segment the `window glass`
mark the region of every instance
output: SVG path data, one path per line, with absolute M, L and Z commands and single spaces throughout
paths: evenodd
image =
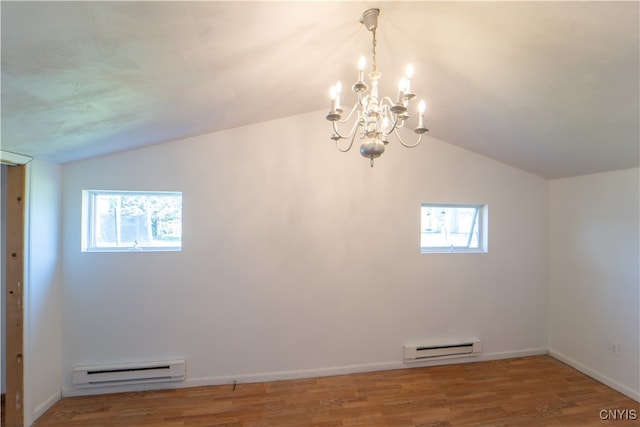
M 421 252 L 486 252 L 486 236 L 485 231 L 486 205 L 459 205 L 437 204 L 422 204 L 421 209 Z
M 178 192 L 146 192 L 102 191 L 84 190 L 83 195 L 83 250 L 89 251 L 130 250 L 181 250 L 182 242 L 182 194 Z

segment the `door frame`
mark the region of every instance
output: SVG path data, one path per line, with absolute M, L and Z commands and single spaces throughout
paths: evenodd
M 23 427 L 25 406 L 24 391 L 24 305 L 25 249 L 26 179 L 26 166 L 22 165 L 8 166 L 7 173 L 6 208 L 6 228 L 5 239 L 6 243 L 5 282 L 6 288 L 4 297 L 6 302 L 5 314 L 3 319 L 6 330 L 6 371 L 5 420 L 5 427 Z

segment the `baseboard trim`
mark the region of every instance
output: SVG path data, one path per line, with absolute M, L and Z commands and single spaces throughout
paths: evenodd
M 99 387 L 87 389 L 75 388 L 63 388 L 62 397 L 68 397 L 126 392 L 195 387 L 251 383 L 321 377 L 400 369 L 408 369 L 449 364 L 458 364 L 542 355 L 549 353 L 546 348 L 535 348 L 515 351 L 480 354 L 476 356 L 451 359 L 434 360 L 408 364 L 401 361 L 384 362 L 380 363 L 351 365 L 322 368 L 247 374 L 189 378 L 182 382 L 141 384 Z
M 62 390 L 63 397 L 70 397 L 88 395 L 105 394 L 136 391 L 143 391 L 180 388 L 234 384 L 287 380 L 328 376 L 406 368 L 402 362 L 389 362 L 385 363 L 356 365 L 313 369 L 247 374 L 189 378 L 182 382 L 141 384 L 114 386 L 97 387 L 89 389 L 67 388 Z
M 62 398 L 61 390 L 53 394 L 43 402 L 37 406 L 34 410 L 32 414 L 32 419 L 34 422 L 39 418 L 49 409 L 57 402 Z M 31 424 L 26 424 L 29 425 Z
M 566 355 L 553 349 L 549 349 L 549 355 L 600 382 L 636 401 L 640 403 L 640 391 L 634 390 L 629 387 L 619 383 L 604 375 L 588 367 Z
M 263 373 L 236 375 L 229 375 L 213 377 L 206 377 L 191 379 L 187 379 L 188 387 L 193 387 L 207 385 L 221 385 L 239 383 L 253 383 L 321 377 L 388 370 L 401 369 L 405 367 L 401 362 L 388 362 L 384 363 L 367 364 L 311 369 L 287 371 L 279 371 L 268 373 Z

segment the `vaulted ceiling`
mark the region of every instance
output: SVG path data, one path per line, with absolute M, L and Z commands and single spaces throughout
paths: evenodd
M 374 6 L 381 9 L 378 32 L 378 65 L 384 76 L 382 90 L 392 94 L 407 62 L 414 64 L 413 89 L 428 101 L 427 122 L 431 136 L 548 178 L 563 177 L 639 166 L 640 11 L 638 2 L 293 2 L 180 1 L 166 2 L 1 2 L 2 66 L 2 149 L 60 163 L 318 110 L 318 120 L 324 121 L 323 109 L 329 108 L 328 87 L 339 79 L 348 87 L 356 76 L 357 57 L 371 51 L 371 34 L 358 22 L 363 11 Z

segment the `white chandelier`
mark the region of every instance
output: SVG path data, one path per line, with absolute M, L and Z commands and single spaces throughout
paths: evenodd
M 413 129 L 418 136 L 417 141 L 409 144 L 405 143 L 399 132 L 410 118 L 408 111 L 409 102 L 416 96 L 411 89 L 411 80 L 413 73 L 413 68 L 410 63 L 406 69 L 405 76 L 401 78 L 397 97 L 395 101 L 388 97 L 379 97 L 378 86 L 381 75 L 377 68 L 376 59 L 376 32 L 379 9 L 374 8 L 365 11 L 359 21 L 373 34 L 372 45 L 372 70 L 368 75 L 371 85 L 371 89 L 367 95 L 368 86 L 364 81 L 365 57 L 361 57 L 358 64 L 358 80 L 353 84 L 352 89 L 357 95 L 357 101 L 345 119 L 342 118 L 343 110 L 340 101 L 342 86 L 339 81 L 331 89 L 331 109 L 325 118 L 332 122 L 333 133 L 330 139 L 334 140 L 339 151 L 346 152 L 350 150 L 357 135 L 361 141 L 360 152 L 364 157 L 369 158 L 371 167 L 373 167 L 373 160 L 383 154 L 386 146 L 389 142 L 389 137 L 393 132 L 404 147 L 411 148 L 416 147 L 421 141 L 422 135 L 429 131 L 424 126 L 424 120 L 425 102 L 421 101 L 418 108 L 419 113 L 417 127 Z M 341 133 L 338 128 L 340 123 L 345 123 L 350 121 L 357 110 L 357 118 L 348 134 Z M 345 139 L 351 141 L 346 145 L 340 145 L 339 141 Z

